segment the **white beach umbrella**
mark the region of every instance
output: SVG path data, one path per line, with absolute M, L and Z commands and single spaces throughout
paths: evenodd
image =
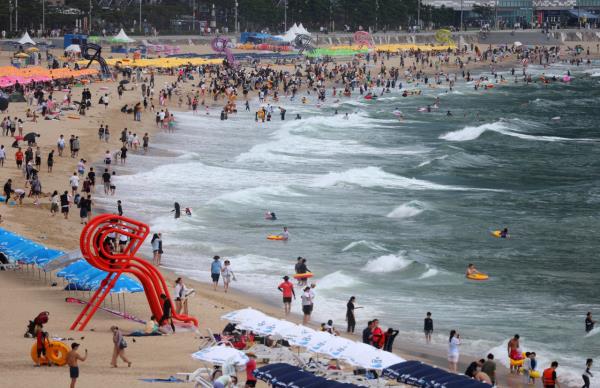
M 319 353 L 323 353 L 323 349 L 332 341 L 333 341 L 335 337 L 327 332 L 314 332 L 311 336 L 309 341 L 303 346 L 312 352 Z
M 238 365 L 245 365 L 249 359 L 243 352 L 231 347 L 220 345 L 203 349 L 192 354 L 192 358 L 218 365 L 222 365 L 226 363 Z
M 278 330 L 278 334 L 280 335 L 289 342 L 293 345 L 297 346 L 301 346 L 307 342 L 306 337 L 313 335 L 316 331 L 307 327 L 299 325 L 291 325 L 293 326 L 283 327 Z
M 260 311 L 249 308 L 237 310 L 228 313 L 222 316 L 221 315 L 221 319 L 229 321 L 234 323 L 238 323 L 238 324 L 247 320 L 256 319 L 259 317 L 266 317 L 266 315 Z
M 514 44 L 515 47 L 519 47 L 522 46 L 522 43 L 518 41 L 515 41 Z
M 280 321 L 276 319 L 265 315 L 263 316 L 258 316 L 250 318 L 238 323 L 237 327 L 244 330 L 249 330 L 256 333 L 263 335 L 272 335 L 276 334 L 275 330 L 279 322 Z
M 354 365 L 368 369 L 382 369 L 395 364 L 405 361 L 405 360 L 395 354 L 377 349 L 369 345 L 361 343 L 356 343 L 352 346 L 350 346 L 340 353 L 340 358 Z
M 325 354 L 336 359 L 340 358 L 344 351 L 355 344 L 357 342 L 341 337 L 332 336 L 334 337 L 329 341 L 321 348 L 320 353 Z

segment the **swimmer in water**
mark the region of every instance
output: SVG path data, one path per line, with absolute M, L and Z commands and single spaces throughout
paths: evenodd
M 450 110 L 447 111 L 447 116 L 452 116 L 452 114 Z
M 180 218 L 180 206 L 178 202 L 175 202 L 174 205 L 174 209 L 170 212 L 174 212 L 174 218 L 176 219 Z
M 509 238 L 508 229 L 509 228 L 504 228 L 504 229 L 500 231 L 500 238 Z
M 283 231 L 280 235 L 283 239 L 284 240 L 288 240 L 289 238 L 289 234 L 288 229 L 287 227 L 283 227 Z
M 481 274 L 475 267 L 474 264 L 470 263 L 466 271 L 466 276 L 470 276 L 474 275 Z
M 349 119 L 349 117 L 348 113 L 345 113 L 344 119 L 347 120 Z
M 297 114 L 295 118 L 295 120 L 300 120 L 301 119 L 301 115 L 299 114 Z

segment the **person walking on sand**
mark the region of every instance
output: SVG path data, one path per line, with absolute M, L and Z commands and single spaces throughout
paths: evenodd
M 213 284 L 213 291 L 216 291 L 217 289 L 218 284 L 222 268 L 222 267 L 219 256 L 215 256 L 213 257 L 213 261 L 211 264 L 211 277 Z
M 111 366 L 115 368 L 117 367 L 117 360 L 119 357 L 131 367 L 131 363 L 125 355 L 125 350 L 127 346 L 127 343 L 120 329 L 116 326 L 112 326 L 110 329 L 113 334 L 113 353 L 111 362 Z
M 460 341 L 460 337 L 459 333 L 455 330 L 451 330 L 449 338 L 448 358 L 449 364 L 449 370 L 456 373 L 459 360 L 459 347 L 461 343 Z
M 424 331 L 426 343 L 429 344 L 431 343 L 431 339 L 433 330 L 433 320 L 431 317 L 431 312 L 427 312 L 426 317 L 424 320 Z
M 290 314 L 292 297 L 295 299 L 295 293 L 293 285 L 289 280 L 288 276 L 283 276 L 283 282 L 278 286 L 278 290 L 282 292 L 283 297 L 284 311 L 286 316 Z
M 79 355 L 77 351 L 80 345 L 75 342 L 71 344 L 71 350 L 67 354 L 67 363 L 69 367 L 70 378 L 71 378 L 70 388 L 75 388 L 76 382 L 79 377 L 79 370 L 78 361 L 84 361 L 87 359 L 88 353 L 87 349 L 85 349 L 85 353 L 83 357 Z

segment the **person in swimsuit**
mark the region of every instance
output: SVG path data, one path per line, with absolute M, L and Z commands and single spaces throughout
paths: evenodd
M 470 263 L 466 271 L 466 277 L 479 274 L 481 273 L 475 268 L 474 264 Z
M 71 378 L 70 388 L 75 388 L 76 382 L 79 376 L 79 372 L 78 361 L 85 361 L 87 358 L 88 352 L 86 348 L 84 357 L 80 356 L 77 351 L 80 345 L 75 342 L 71 344 L 71 350 L 67 354 L 67 363 L 69 367 L 70 378 Z
M 520 346 L 520 340 L 519 342 L 520 336 L 516 333 L 513 338 L 508 341 L 507 348 L 508 355 L 510 359 L 515 360 L 522 360 L 523 358 L 522 351 L 521 353 Z M 519 367 L 517 366 L 512 366 L 511 364 L 510 370 L 513 371 L 518 371 Z

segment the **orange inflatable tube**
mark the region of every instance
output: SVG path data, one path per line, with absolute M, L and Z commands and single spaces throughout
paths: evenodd
M 59 341 L 46 341 L 46 355 L 41 355 L 39 360 L 39 364 L 46 365 L 50 362 L 53 364 L 60 366 L 64 366 L 67 362 L 67 354 L 69 350 L 68 346 L 64 343 Z M 37 348 L 37 343 L 34 343 L 31 349 L 30 354 L 32 359 L 34 363 L 38 364 Z

